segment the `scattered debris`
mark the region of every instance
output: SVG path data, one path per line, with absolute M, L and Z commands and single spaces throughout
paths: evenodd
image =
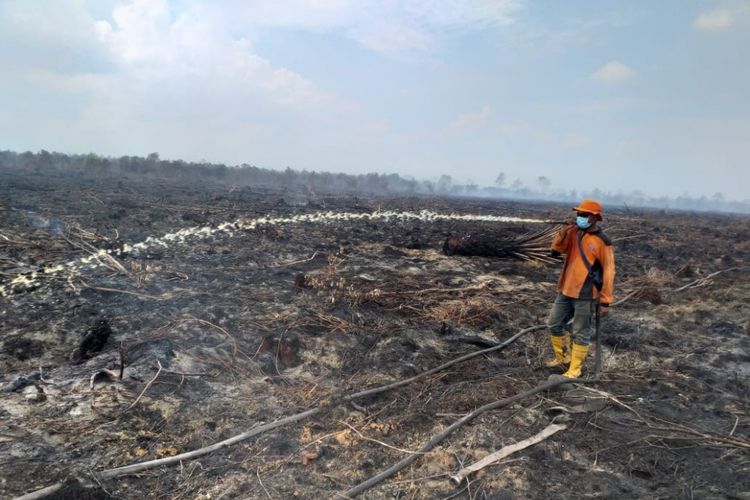
M 488 235 L 514 242 L 554 213 L 566 214 L 570 208 L 472 199 L 321 197 L 304 205 L 278 203 L 285 193 L 266 189 L 123 179 L 120 184 L 65 176 L 3 176 L 3 221 L 0 230 L 0 325 L 0 419 L 0 497 L 12 497 L 73 478 L 95 496 L 99 486 L 114 496 L 328 498 L 347 491 L 408 457 L 415 457 L 399 473 L 371 486 L 372 497 L 439 498 L 464 495 L 478 498 L 520 493 L 525 497 L 726 497 L 750 490 L 748 475 L 750 340 L 747 310 L 750 220 L 740 216 L 609 211 L 605 224 L 617 247 L 616 305 L 602 323 L 602 377 L 595 388 L 539 392 L 480 415 L 426 452 L 421 447 L 475 409 L 528 392 L 548 375 L 542 367 L 549 348 L 544 324 L 560 265 L 520 258 L 446 256 L 441 249 L 448 235 Z M 568 419 L 565 438 L 542 441 L 499 468 L 487 468 L 457 488 L 445 478 L 503 444 L 519 442 L 551 419 Z M 63 234 L 28 224 L 28 210 L 63 222 Z M 86 485 L 92 471 L 101 485 Z M 69 363 L 71 351 L 85 365 Z M 165 467 L 168 473 L 137 474 Z

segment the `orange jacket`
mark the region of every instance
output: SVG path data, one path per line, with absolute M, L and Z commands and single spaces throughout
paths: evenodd
M 602 304 L 609 305 L 613 299 L 613 288 L 615 273 L 615 266 L 614 251 L 611 240 L 599 229 L 590 232 L 579 229 L 574 226 L 561 231 L 554 239 L 551 247 L 554 253 L 565 254 L 564 265 L 558 282 L 557 291 L 568 297 L 577 299 L 600 298 Z M 600 291 L 593 285 L 593 281 L 584 262 L 580 256 L 578 237 L 582 237 L 581 244 L 587 259 L 593 270 L 598 271 L 603 278 L 603 284 Z

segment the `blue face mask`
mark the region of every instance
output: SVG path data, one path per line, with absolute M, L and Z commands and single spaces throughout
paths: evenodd
M 584 229 L 590 228 L 591 224 L 589 220 L 589 217 L 585 216 L 577 216 L 576 219 L 576 224 L 579 228 Z

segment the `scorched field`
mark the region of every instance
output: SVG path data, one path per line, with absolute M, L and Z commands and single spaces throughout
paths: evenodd
M 607 210 L 603 227 L 616 244 L 615 304 L 600 329 L 602 371 L 599 379 L 539 390 L 552 372 L 542 366 L 551 353 L 544 324 L 561 265 L 532 259 L 444 255 L 442 246 L 449 234 L 512 239 L 550 227 L 539 221 L 568 217 L 571 207 L 468 199 L 334 197 L 218 185 L 187 185 L 172 181 L 97 180 L 3 172 L 0 203 L 0 497 L 7 498 L 42 490 L 52 498 L 461 498 L 750 498 L 750 278 L 750 217 L 618 209 Z M 451 477 L 489 454 L 551 428 L 556 432 L 458 481 Z M 593 374 L 594 355 L 588 358 L 583 376 Z

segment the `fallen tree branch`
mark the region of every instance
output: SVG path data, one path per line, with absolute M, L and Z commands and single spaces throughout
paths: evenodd
M 358 392 L 344 398 L 343 401 L 346 402 L 363 397 L 373 395 L 407 385 L 459 363 L 466 361 L 475 357 L 487 354 L 504 348 L 513 343 L 526 333 L 546 328 L 546 325 L 536 325 L 520 331 L 502 343 L 492 347 L 464 355 L 449 361 L 439 366 L 410 378 L 379 387 Z
M 101 479 L 109 479 L 132 474 L 157 467 L 177 464 L 181 462 L 203 456 L 246 440 L 263 433 L 304 419 L 319 413 L 325 409 L 360 398 L 385 392 L 406 385 L 413 383 L 461 362 L 505 348 L 527 333 L 545 328 L 545 325 L 537 325 L 521 330 L 499 345 L 464 355 L 447 362 L 437 367 L 410 378 L 348 395 L 333 401 L 284 418 L 261 425 L 250 430 L 208 446 L 173 456 L 129 465 L 102 471 L 94 474 Z M 39 499 L 58 491 L 62 486 L 62 482 L 21 496 L 15 500 L 26 500 Z M 550 387 L 555 387 L 569 381 L 577 381 L 577 378 L 563 381 L 554 381 Z
M 59 491 L 62 487 L 64 483 L 58 483 L 47 487 L 46 487 L 16 498 L 15 500 L 36 500 L 43 499 Z
M 456 485 L 460 485 L 463 480 L 470 474 L 480 470 L 518 451 L 522 450 L 540 442 L 559 431 L 566 429 L 566 425 L 552 423 L 544 429 L 535 435 L 511 445 L 508 445 L 476 462 L 462 469 L 450 478 Z
M 403 459 L 382 472 L 359 484 L 344 493 L 345 497 L 350 498 L 360 494 L 402 470 L 418 459 L 420 454 L 429 451 L 463 425 L 485 412 L 506 406 L 520 400 L 538 393 L 555 388 L 568 383 L 595 383 L 595 380 L 561 378 L 544 382 L 528 390 L 507 398 L 502 399 L 482 406 L 467 414 L 430 439 L 418 450 L 419 454 L 415 453 Z
M 108 479 L 136 473 L 149 469 L 161 466 L 172 465 L 188 460 L 202 456 L 246 440 L 250 438 L 268 431 L 303 419 L 318 413 L 322 408 L 318 407 L 294 415 L 259 426 L 244 433 L 240 434 L 206 447 L 169 457 L 129 465 L 103 471 L 96 474 L 100 479 Z M 24 496 L 17 500 L 25 499 Z

